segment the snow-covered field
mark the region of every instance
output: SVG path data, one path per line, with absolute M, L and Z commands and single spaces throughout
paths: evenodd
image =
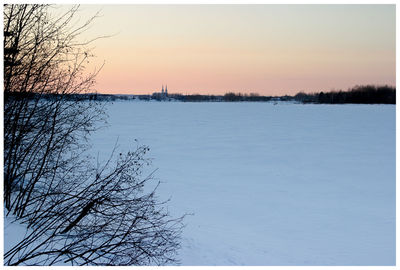
M 115 102 L 106 106 L 109 116 L 109 127 L 101 130 L 91 138 L 95 153 L 99 152 L 100 158 L 106 158 L 111 151 L 118 137 L 119 150 L 135 149 L 136 140 L 151 147 L 149 157 L 153 158 L 152 169 L 158 168 L 155 177 L 163 182 L 157 193 L 163 199 L 171 197 L 168 210 L 175 216 L 194 213 L 186 218 L 182 246 L 179 256 L 183 265 L 395 265 L 395 105 L 314 105 L 255 103 L 191 103 L 169 102 Z

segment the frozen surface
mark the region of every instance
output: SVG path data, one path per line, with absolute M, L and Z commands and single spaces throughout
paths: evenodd
M 157 167 L 156 177 L 163 182 L 158 191 L 160 198 L 173 198 L 169 205 L 170 212 L 176 216 L 186 213 L 195 214 L 186 218 L 186 227 L 179 257 L 183 265 L 395 265 L 395 105 L 317 105 L 249 103 L 115 102 L 106 106 L 110 117 L 109 127 L 100 131 L 92 137 L 95 152 L 103 159 L 110 153 L 117 138 L 121 150 L 135 149 L 135 139 L 151 148 L 149 157 L 153 158 L 153 169 Z
M 16 220 L 15 222 L 15 218 L 10 215 L 8 218 L 6 215 L 6 213 L 4 213 L 4 224 L 3 222 L 4 228 L 4 253 L 8 251 L 17 244 L 21 241 L 23 240 L 27 233 L 30 233 L 30 231 L 27 231 L 26 226 L 19 224 Z

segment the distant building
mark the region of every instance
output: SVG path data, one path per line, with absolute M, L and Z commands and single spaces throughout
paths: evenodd
M 160 92 L 156 92 L 152 94 L 152 97 L 159 100 L 163 100 L 167 99 L 168 95 L 167 84 L 164 91 L 164 87 L 162 84 L 162 89 L 160 94 Z
M 164 88 L 162 84 L 162 88 L 161 95 L 163 97 L 167 97 L 168 95 L 167 84 L 164 91 Z

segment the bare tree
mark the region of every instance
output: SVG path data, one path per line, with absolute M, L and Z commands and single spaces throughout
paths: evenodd
M 146 265 L 151 264 L 160 265 L 177 262 L 174 258 L 179 247 L 180 233 L 182 226 L 182 218 L 172 219 L 163 207 L 166 202 L 157 202 L 155 195 L 155 189 L 149 192 L 142 192 L 145 185 L 153 176 L 141 178 L 141 168 L 150 162 L 143 157 L 149 148 L 140 145 L 135 151 L 119 155 L 113 166 L 110 165 L 111 159 L 101 167 L 86 169 L 89 164 L 82 164 L 82 170 L 74 171 L 81 177 L 88 180 L 83 182 L 73 181 L 65 181 L 66 177 L 56 180 L 57 184 L 46 194 L 38 194 L 44 198 L 45 203 L 39 207 L 35 201 L 30 208 L 34 216 L 34 225 L 24 239 L 5 254 L 7 264 L 12 265 L 28 264 L 49 265 L 60 263 L 68 263 L 82 265 Z M 30 216 L 20 218 L 23 221 Z
M 90 90 L 94 82 L 95 73 L 84 75 L 84 68 L 90 57 L 90 52 L 86 47 L 87 43 L 80 43 L 75 40 L 83 32 L 92 20 L 87 21 L 83 26 L 71 31 L 68 26 L 77 10 L 77 6 L 52 21 L 47 11 L 48 6 L 38 5 L 6 5 L 4 9 L 5 56 L 4 65 L 4 166 L 5 207 L 19 217 L 23 215 L 27 204 L 36 185 L 40 185 L 42 177 L 53 174 L 68 161 L 66 156 L 83 147 L 83 141 L 91 131 L 95 131 L 94 123 L 102 117 L 103 112 L 100 106 L 72 100 L 66 103 L 66 96 L 84 93 Z M 11 192 L 17 189 L 21 192 Z M 79 156 L 79 151 L 74 153 Z
M 148 162 L 144 156 L 148 149 L 144 146 L 137 147 L 135 151 L 112 158 L 102 166 L 93 166 L 86 154 L 88 137 L 104 120 L 104 111 L 99 103 L 82 99 L 82 95 L 91 91 L 97 71 L 86 73 L 85 66 L 92 56 L 88 46 L 91 41 L 80 43 L 79 38 L 96 16 L 75 28 L 69 27 L 79 7 L 74 7 L 58 17 L 50 15 L 47 5 L 5 5 L 4 10 L 4 199 L 7 215 L 12 214 L 28 226 L 28 232 L 23 240 L 5 253 L 5 263 L 9 265 L 50 265 L 60 263 L 84 265 L 119 265 L 166 264 L 175 262 L 174 255 L 179 247 L 179 237 L 182 227 L 182 218 L 171 219 L 163 206 L 166 202 L 158 202 L 153 191 L 147 193 L 143 191 L 144 184 L 153 178 L 141 176 L 142 169 Z

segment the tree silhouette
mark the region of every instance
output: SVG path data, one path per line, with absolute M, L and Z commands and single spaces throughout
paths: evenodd
M 145 157 L 148 147 L 138 145 L 135 151 L 117 155 L 113 153 L 105 164 L 93 165 L 87 153 L 89 135 L 105 122 L 105 112 L 101 104 L 92 99 L 82 99 L 81 95 L 92 91 L 97 70 L 90 73 L 84 68 L 93 56 L 89 46 L 93 40 L 80 42 L 80 36 L 95 19 L 96 15 L 77 27 L 72 27 L 71 23 L 78 10 L 78 5 L 58 16 L 52 15 L 48 5 L 4 5 L 4 200 L 7 215 L 12 215 L 28 227 L 24 239 L 3 254 L 6 265 L 50 265 L 62 263 L 82 265 L 125 265 L 164 264 L 176 262 L 174 256 L 179 246 L 179 239 L 182 227 L 182 217 L 177 219 L 170 218 L 163 206 L 166 202 L 158 202 L 154 190 L 146 193 L 143 188 L 153 177 L 142 177 L 142 168 L 150 163 Z

